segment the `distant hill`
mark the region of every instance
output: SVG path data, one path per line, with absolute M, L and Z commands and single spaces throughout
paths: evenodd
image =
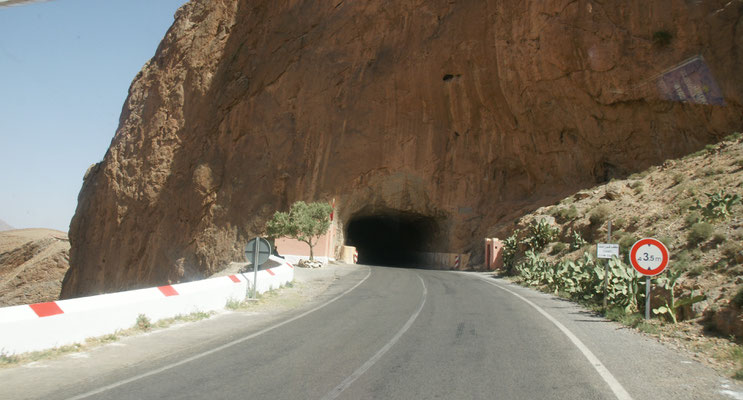
M 16 229 L 5 222 L 6 221 L 1 220 L 0 221 L 0 231 L 4 231 L 11 230 Z
M 57 300 L 60 292 L 62 280 L 69 267 L 69 254 L 70 244 L 66 233 L 49 229 L 19 229 L 0 233 L 0 307 L 52 301 Z

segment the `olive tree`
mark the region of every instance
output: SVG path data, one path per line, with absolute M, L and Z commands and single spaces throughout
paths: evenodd
M 296 201 L 290 208 L 289 212 L 281 212 L 277 211 L 267 223 L 266 228 L 267 235 L 273 238 L 286 237 L 292 238 L 308 244 L 310 248 L 310 260 L 314 260 L 314 254 L 313 249 L 317 241 L 319 236 L 326 233 L 330 226 L 330 215 L 332 208 L 328 203 L 320 202 L 306 203 L 302 201 Z

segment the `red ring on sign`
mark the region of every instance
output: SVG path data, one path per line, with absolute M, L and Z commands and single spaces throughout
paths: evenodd
M 669 259 L 668 250 L 664 244 L 656 239 L 652 238 L 647 238 L 645 239 L 641 239 L 632 246 L 629 257 L 630 258 L 630 262 L 634 269 L 640 273 L 647 276 L 656 276 L 664 271 L 668 263 Z M 645 269 L 638 265 L 636 259 L 636 254 L 641 247 L 649 244 L 654 245 L 660 249 L 662 257 L 661 264 L 654 269 L 650 270 Z

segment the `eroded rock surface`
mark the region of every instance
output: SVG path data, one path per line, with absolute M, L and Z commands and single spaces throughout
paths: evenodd
M 0 307 L 44 302 L 58 300 L 63 278 L 69 267 L 69 255 L 70 245 L 66 234 L 60 231 L 45 229 L 24 229 L 0 232 Z
M 297 200 L 338 200 L 338 217 L 342 224 L 355 216 L 389 210 L 434 218 L 440 230 L 428 251 L 457 252 L 478 249 L 488 227 L 583 188 L 695 150 L 743 126 L 742 29 L 743 1 L 692 1 L 677 0 L 603 2 L 586 0 L 370 1 L 359 2 L 195 0 L 182 7 L 153 59 L 134 80 L 113 142 L 103 161 L 87 172 L 70 232 L 72 266 L 63 285 L 65 297 L 201 278 L 240 258 L 242 244 L 259 232 L 268 216 Z M 697 87 L 680 102 L 677 82 Z

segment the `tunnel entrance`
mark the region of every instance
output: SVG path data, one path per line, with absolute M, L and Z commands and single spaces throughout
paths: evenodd
M 346 244 L 357 248 L 359 258 L 358 262 L 362 264 L 386 266 L 407 267 L 417 267 L 421 265 L 421 253 L 431 251 L 440 233 L 439 224 L 435 218 L 422 215 L 392 211 L 390 212 L 352 217 L 347 225 L 346 236 Z

